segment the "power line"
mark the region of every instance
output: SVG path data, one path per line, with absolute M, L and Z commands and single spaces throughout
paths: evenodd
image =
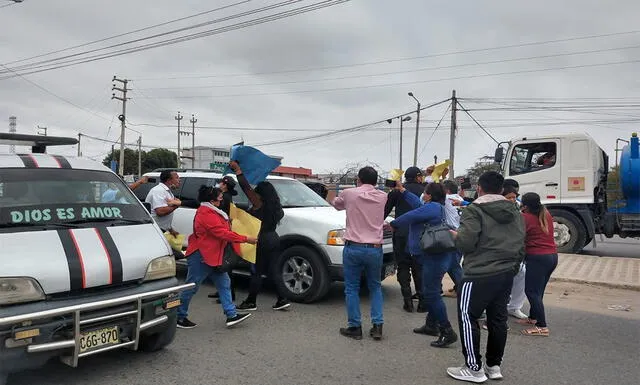
M 237 74 L 184 76 L 156 78 L 139 78 L 138 81 L 161 80 L 174 80 L 195 78 L 199 79 L 204 78 L 213 78 L 224 77 L 222 78 L 249 76 L 279 74 L 325 70 L 363 66 L 398 62 L 463 54 L 523 47 L 541 45 L 580 40 L 584 40 L 640 33 L 640 30 L 630 31 L 568 38 L 507 45 L 457 51 L 445 53 L 433 54 L 403 58 L 390 59 L 366 62 L 320 67 L 312 67 L 308 68 L 279 71 L 263 72 L 248 74 Z
M 100 39 L 77 45 L 52 51 L 46 53 L 33 56 L 5 63 L 3 64 L 8 65 L 23 62 L 59 53 L 68 51 L 111 40 L 121 37 L 163 26 L 175 23 L 211 13 L 230 8 L 253 1 L 254 0 L 244 0 L 228 5 L 202 12 L 197 13 L 192 15 L 161 23 L 138 29 L 129 32 L 123 33 Z
M 461 110 L 465 112 L 476 124 L 479 128 L 483 131 L 497 144 L 499 144 L 499 142 L 473 117 L 466 108 L 462 106 L 462 104 L 458 102 L 459 107 L 460 105 Z
M 635 60 L 628 60 L 613 62 L 554 67 L 538 69 L 511 71 L 507 72 L 489 73 L 474 75 L 469 75 L 435 79 L 417 80 L 406 82 L 389 83 L 374 85 L 358 86 L 331 88 L 275 92 L 257 93 L 244 93 L 234 94 L 212 95 L 171 96 L 159 96 L 151 98 L 153 99 L 185 99 L 218 98 L 242 97 L 253 96 L 267 96 L 312 93 L 332 92 L 364 89 L 381 88 L 438 82 L 445 81 L 469 79 L 518 74 L 543 72 L 559 70 L 575 69 L 625 64 L 635 63 L 640 62 L 640 58 Z
M 480 62 L 458 64 L 443 66 L 419 68 L 419 69 L 386 72 L 363 75 L 355 75 L 327 78 L 312 79 L 292 81 L 241 84 L 213 85 L 182 86 L 176 87 L 163 87 L 141 88 L 146 91 L 155 90 L 198 89 L 244 87 L 297 84 L 306 83 L 341 80 L 365 78 L 385 76 L 438 70 L 493 64 L 539 59 L 557 57 L 561 57 L 621 50 L 640 48 L 640 45 L 623 47 L 574 52 L 534 56 L 507 59 L 503 59 Z
M 56 59 L 51 59 L 43 61 L 39 63 L 32 63 L 14 68 L 20 71 L 29 71 L 22 74 L 31 74 L 102 60 L 109 58 L 147 50 L 214 35 L 261 24 L 337 5 L 350 1 L 351 0 L 325 0 L 320 2 L 247 21 L 241 22 L 227 26 L 201 32 L 186 35 L 161 41 L 124 49 L 107 53 L 90 56 L 83 58 L 62 61 L 65 57 Z M 132 42 L 125 42 L 109 47 L 98 49 L 80 54 L 68 55 L 67 57 L 72 57 L 84 55 L 93 52 L 124 45 L 131 44 Z M 157 36 L 137 39 L 133 42 L 141 41 L 151 39 Z M 284 3 L 298 2 L 303 0 L 290 0 Z M 271 8 L 282 5 L 277 4 L 263 8 Z M 227 19 L 241 17 L 236 15 L 222 19 Z M 259 11 L 255 11 L 245 12 L 245 14 L 256 13 Z M 176 32 L 167 32 L 159 35 L 167 35 Z M 189 29 L 198 28 L 196 26 L 182 28 Z M 14 76 L 5 76 L 1 81 Z M 42 63 L 51 63 L 42 65 Z M 56 61 L 59 63 L 52 63 Z
M 440 126 L 443 120 L 451 108 L 451 104 L 450 104 L 445 111 L 442 117 L 431 134 L 429 138 L 425 143 L 418 157 L 420 157 L 423 153 L 430 142 L 433 138 L 435 134 Z

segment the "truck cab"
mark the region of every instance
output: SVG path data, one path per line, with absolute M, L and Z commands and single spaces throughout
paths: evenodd
M 511 140 L 506 151 L 500 146 L 496 152 L 495 160 L 502 163 L 503 177 L 517 180 L 520 185 L 520 193 L 534 192 L 540 195 L 542 201 L 550 211 L 554 218 L 554 233 L 559 252 L 578 252 L 591 241 L 602 225 L 606 211 L 606 187 L 609 164 L 607 155 L 588 134 L 570 134 L 540 137 L 525 137 Z
M 144 206 L 118 176 L 100 163 L 84 158 L 45 154 L 46 146 L 71 143 L 74 139 L 11 134 L 0 134 L 0 144 L 31 145 L 32 153 L 0 155 L 0 331 L 0 384 L 5 384 L 7 373 L 41 366 L 52 358 L 59 358 L 62 362 L 75 367 L 81 358 L 116 349 L 157 350 L 171 343 L 175 334 L 180 292 L 194 285 L 180 285 L 176 277 L 176 263 L 168 243 Z

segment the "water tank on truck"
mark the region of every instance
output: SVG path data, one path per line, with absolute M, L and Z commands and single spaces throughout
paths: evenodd
M 639 139 L 637 133 L 633 133 L 629 143 L 622 148 L 621 153 L 619 168 L 620 189 L 622 193 L 622 198 L 619 202 L 614 202 L 608 212 L 613 215 L 614 220 L 612 224 L 614 228 L 610 225 L 606 232 L 611 232 L 619 234 L 623 238 L 630 236 L 640 237 L 640 148 Z

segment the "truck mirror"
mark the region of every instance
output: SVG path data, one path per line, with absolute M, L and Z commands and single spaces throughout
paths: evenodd
M 502 163 L 502 162 L 504 158 L 504 148 L 502 147 L 497 147 L 495 151 L 494 157 L 494 161 L 497 163 Z

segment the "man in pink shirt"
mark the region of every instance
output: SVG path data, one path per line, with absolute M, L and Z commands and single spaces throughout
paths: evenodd
M 382 248 L 383 240 L 384 211 L 388 194 L 376 189 L 378 178 L 377 171 L 371 167 L 363 167 L 358 174 L 358 187 L 342 191 L 332 203 L 337 210 L 346 210 L 347 217 L 343 261 L 345 296 L 348 319 L 348 327 L 339 329 L 342 335 L 359 340 L 362 339 L 361 317 L 359 296 L 361 275 L 365 273 L 370 294 L 371 302 L 371 320 L 373 325 L 369 335 L 376 340 L 382 339 L 383 314 L 383 301 L 381 285 L 381 273 L 383 261 L 383 252 Z

